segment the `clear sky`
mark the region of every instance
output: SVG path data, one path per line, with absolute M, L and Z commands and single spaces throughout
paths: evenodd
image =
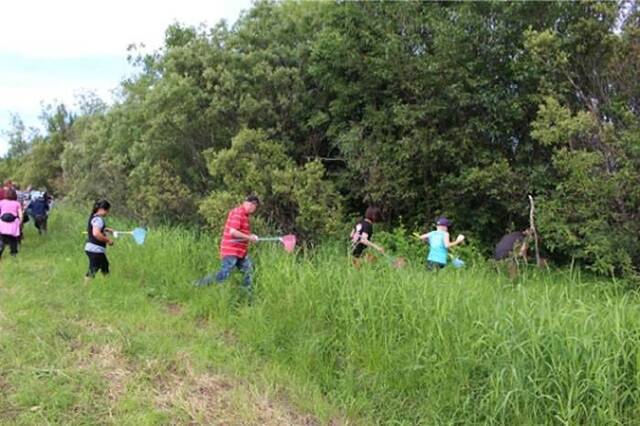
M 252 0 L 211 0 L 207 1 L 185 0 L 164 2 L 156 0 L 112 0 L 108 2 L 97 2 L 73 0 L 21 0 L 17 1 L 3 1 L 0 10 L 0 130 L 9 130 L 11 114 L 19 114 L 27 127 L 40 127 L 39 118 L 42 104 L 63 101 L 73 109 L 76 95 L 84 91 L 94 91 L 106 101 L 111 101 L 111 92 L 124 77 L 132 74 L 135 70 L 126 62 L 127 48 L 130 44 L 144 44 L 149 52 L 161 46 L 167 26 L 175 22 L 191 25 L 205 24 L 212 25 L 223 18 L 232 25 L 242 11 L 250 8 Z M 4 136 L 0 134 L 0 156 L 6 152 L 7 144 Z

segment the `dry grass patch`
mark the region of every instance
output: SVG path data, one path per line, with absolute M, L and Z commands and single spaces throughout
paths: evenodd
M 231 425 L 303 425 L 307 426 L 320 424 L 312 416 L 299 414 L 283 401 L 272 397 L 261 391 L 257 391 L 241 381 L 220 374 L 197 373 L 184 353 L 179 362 L 173 364 L 154 380 L 155 402 L 159 410 L 173 414 L 172 423 Z
M 128 377 L 132 372 L 128 361 L 122 352 L 121 348 L 113 345 L 90 345 L 87 351 L 83 351 L 79 354 L 82 358 L 79 361 L 79 369 L 92 369 L 98 371 L 107 383 L 107 394 L 111 402 L 117 401 L 124 392 L 126 387 Z
M 169 314 L 173 316 L 178 316 L 182 314 L 183 310 L 183 309 L 179 304 L 175 303 L 169 303 L 166 305 L 166 309 Z
M 230 346 L 234 346 L 238 344 L 239 340 L 236 334 L 231 330 L 225 329 L 226 330 L 222 330 L 219 334 L 219 336 L 223 341 L 224 343 Z

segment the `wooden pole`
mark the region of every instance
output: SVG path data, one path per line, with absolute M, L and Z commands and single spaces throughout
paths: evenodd
M 530 229 L 534 237 L 535 244 L 536 264 L 537 266 L 541 266 L 541 262 L 539 252 L 539 243 L 537 231 L 535 225 L 534 215 L 535 213 L 535 206 L 533 197 L 529 194 L 528 196 L 530 204 L 530 212 L 529 216 L 530 222 Z

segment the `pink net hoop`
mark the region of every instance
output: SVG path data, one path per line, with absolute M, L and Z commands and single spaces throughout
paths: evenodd
M 284 236 L 280 238 L 281 243 L 282 242 L 284 249 L 287 253 L 291 253 L 295 250 L 296 242 L 297 240 L 295 235 L 291 234 Z

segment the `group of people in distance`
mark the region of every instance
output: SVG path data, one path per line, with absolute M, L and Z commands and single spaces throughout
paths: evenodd
M 46 191 L 40 191 L 34 190 L 30 187 L 23 191 L 11 181 L 7 179 L 0 189 L 0 259 L 6 247 L 8 247 L 11 256 L 17 256 L 20 244 L 23 238 L 23 225 L 32 219 L 40 234 L 47 232 L 48 216 L 53 200 Z
M 256 212 L 260 205 L 260 199 L 255 195 L 248 195 L 241 204 L 229 211 L 223 230 L 219 248 L 221 266 L 217 273 L 208 275 L 195 283 L 197 286 L 208 285 L 214 282 L 221 283 L 228 279 L 233 270 L 237 269 L 243 273 L 243 287 L 250 290 L 252 285 L 253 266 L 248 254 L 249 244 L 259 241 L 259 237 L 251 232 L 250 216 Z M 113 240 L 108 236 L 114 231 L 106 226 L 105 218 L 109 213 L 111 206 L 107 200 L 97 200 L 87 221 L 87 240 L 84 248 L 89 261 L 88 271 L 85 276 L 92 279 L 98 271 L 109 274 L 109 264 L 106 254 L 106 247 L 113 244 Z M 449 249 L 463 243 L 466 237 L 459 235 L 452 241 L 449 232 L 451 222 L 445 217 L 439 217 L 436 222 L 436 229 L 419 236 L 420 241 L 428 242 L 430 248 L 426 260 L 427 267 L 432 270 L 438 270 L 448 265 Z M 371 206 L 366 210 L 364 218 L 356 223 L 350 235 L 351 247 L 350 253 L 354 266 L 359 268 L 363 260 L 364 251 L 369 248 L 384 254 L 384 248 L 373 242 L 373 225 L 382 219 L 381 209 L 375 206 Z M 526 257 L 528 231 L 507 234 L 496 246 L 496 259 L 500 260 L 514 253 L 520 256 Z
M 242 204 L 230 211 L 224 226 L 222 238 L 220 245 L 221 268 L 214 276 L 206 277 L 198 282 L 199 285 L 208 284 L 213 282 L 222 283 L 227 279 L 235 267 L 244 274 L 243 284 L 244 288 L 251 288 L 253 266 L 248 254 L 248 243 L 259 241 L 259 237 L 251 232 L 249 217 L 257 210 L 260 205 L 259 197 L 251 195 L 244 200 Z M 420 236 L 420 239 L 429 243 L 430 248 L 426 263 L 430 269 L 439 269 L 447 266 L 449 249 L 460 244 L 464 241 L 464 235 L 458 235 L 455 240 L 451 242 L 448 229 L 452 223 L 445 217 L 440 217 L 437 222 L 435 230 Z M 365 249 L 369 247 L 384 254 L 384 249 L 372 241 L 374 224 L 382 219 L 381 209 L 375 206 L 371 206 L 366 210 L 364 219 L 357 222 L 350 235 L 351 245 L 351 256 L 356 267 L 360 267 Z
M 465 241 L 464 235 L 458 235 L 453 242 L 448 231 L 452 222 L 443 216 L 436 220 L 436 229 L 432 231 L 419 236 L 419 239 L 429 244 L 429 250 L 426 260 L 427 267 L 431 270 L 438 270 L 447 266 L 449 257 L 449 250 Z M 372 242 L 373 230 L 374 223 L 379 222 L 382 218 L 380 208 L 371 205 L 366 211 L 363 219 L 357 222 L 350 235 L 351 243 L 351 254 L 354 266 L 359 268 L 362 262 L 365 249 L 369 247 L 384 254 L 384 248 Z M 503 236 L 496 246 L 494 253 L 494 260 L 498 261 L 505 260 L 526 260 L 531 230 L 527 229 L 523 231 L 516 231 Z
M 428 242 L 429 246 L 429 250 L 426 261 L 428 269 L 437 270 L 445 267 L 448 263 L 449 253 L 449 249 L 458 245 L 464 242 L 465 236 L 459 235 L 452 242 L 448 230 L 452 223 L 446 217 L 442 216 L 436 220 L 436 229 L 432 231 L 419 236 L 420 241 Z M 366 248 L 369 247 L 381 253 L 384 253 L 384 248 L 372 242 L 373 232 L 373 225 L 381 220 L 382 216 L 380 208 L 375 206 L 369 206 L 366 211 L 364 218 L 357 222 L 350 235 L 351 245 L 351 256 L 355 267 L 359 268 L 365 258 L 363 255 Z

